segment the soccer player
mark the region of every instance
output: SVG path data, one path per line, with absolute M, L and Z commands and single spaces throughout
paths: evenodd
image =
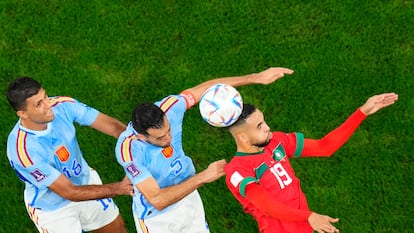
M 186 155 L 182 147 L 182 125 L 185 111 L 198 103 L 203 92 L 212 85 L 220 83 L 236 86 L 251 84 L 270 84 L 286 74 L 292 74 L 292 70 L 284 68 L 270 68 L 259 73 L 238 77 L 219 78 L 207 81 L 183 91 L 178 95 L 170 95 L 155 103 L 141 103 L 134 109 L 131 121 L 119 138 L 116 147 L 116 155 L 118 161 L 133 184 L 136 194 L 133 198 L 133 212 L 136 228 L 139 233 L 155 232 L 172 233 L 204 233 L 209 232 L 201 199 L 197 191 L 198 187 L 216 180 L 224 175 L 225 160 L 219 160 L 210 164 L 207 169 L 195 174 L 195 169 L 191 158 Z
M 7 143 L 7 155 L 10 163 L 20 179 L 25 183 L 24 200 L 28 213 L 40 233 L 80 233 L 86 231 L 93 231 L 97 233 L 125 233 L 126 231 L 123 220 L 115 203 L 111 198 L 117 195 L 133 195 L 132 185 L 126 177 L 122 181 L 103 185 L 97 172 L 89 167 L 80 150 L 76 136 L 75 122 L 81 125 L 86 125 L 111 136 L 117 138 L 126 127 L 123 123 L 69 97 L 59 96 L 49 98 L 39 82 L 29 77 L 22 77 L 15 80 L 8 86 L 7 99 L 18 115 L 19 119 L 9 135 Z
M 319 140 L 306 138 L 300 133 L 271 132 L 269 127 L 265 121 L 263 114 L 260 110 L 249 104 L 244 104 L 240 118 L 228 128 L 236 143 L 237 149 L 236 155 L 232 159 L 225 167 L 226 183 L 231 192 L 243 207 L 245 212 L 252 215 L 258 222 L 260 233 L 310 233 L 314 230 L 320 233 L 326 232 L 335 233 L 340 231 L 333 224 L 340 220 L 316 213 L 309 210 L 305 196 L 300 187 L 300 183 L 290 164 L 289 159 L 293 157 L 306 156 L 330 156 L 346 142 L 367 116 L 372 114 L 383 108 L 393 104 L 398 99 L 398 95 L 391 93 L 386 93 L 371 97 L 359 108 L 341 125 Z

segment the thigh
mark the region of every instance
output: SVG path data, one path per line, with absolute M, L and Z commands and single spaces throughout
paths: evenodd
M 199 196 L 197 191 L 195 191 L 186 197 L 174 208 L 165 213 L 155 216 L 151 218 L 142 220 L 134 216 L 135 223 L 136 227 L 138 233 L 156 232 L 175 233 L 180 233 L 184 232 L 189 233 L 209 233 L 209 229 L 207 223 L 205 219 L 204 211 L 200 196 Z
M 63 208 L 53 211 L 43 211 L 39 209 L 33 208 L 27 205 L 27 209 L 30 217 L 35 224 L 39 232 L 44 233 L 42 232 L 55 233 L 82 233 L 82 228 L 78 217 L 78 213 L 72 208 L 71 203 Z
M 86 231 L 90 231 L 102 228 L 113 222 L 119 215 L 119 210 L 112 198 L 104 198 L 102 199 L 94 200 L 79 202 L 79 206 L 80 220 L 82 227 Z M 95 170 L 91 169 L 90 178 L 89 184 L 102 184 L 101 180 L 98 174 Z
M 86 231 L 90 231 L 98 229 L 103 227 L 109 224 L 117 218 L 119 214 L 119 210 L 112 198 L 107 198 L 103 199 L 80 202 L 78 207 L 79 213 L 79 217 L 82 228 Z

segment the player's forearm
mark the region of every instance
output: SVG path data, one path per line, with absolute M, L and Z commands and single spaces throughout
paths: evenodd
M 181 200 L 198 188 L 204 184 L 205 182 L 200 174 L 196 174 L 188 179 L 176 185 L 171 186 L 161 189 L 158 195 L 151 197 L 150 201 L 153 206 L 159 210 L 161 210 Z
M 305 156 L 330 156 L 342 146 L 352 135 L 359 126 L 364 120 L 367 116 L 358 108 L 345 122 L 335 129 L 333 130 L 321 139 L 317 140 L 309 139 L 305 139 L 303 152 L 302 155 Z
M 54 192 L 66 199 L 74 202 L 92 200 L 104 198 L 108 198 L 113 197 L 119 195 L 128 195 L 127 193 L 123 193 L 119 183 L 110 183 L 112 184 L 98 185 L 91 185 L 73 186 L 73 185 L 63 188 L 57 186 L 52 184 L 49 188 Z
M 78 201 L 93 200 L 97 199 L 115 197 L 113 196 L 121 195 L 120 190 L 117 184 L 118 183 L 110 183 L 112 184 L 98 185 L 94 185 L 78 186 L 78 188 L 77 189 L 73 191 L 72 195 L 67 198 L 73 201 Z
M 246 188 L 246 198 L 251 202 L 259 209 L 268 216 L 270 216 L 273 218 L 285 221 L 307 221 L 308 217 L 311 215 L 312 211 L 306 210 L 296 209 L 288 206 L 281 202 L 277 201 L 265 190 L 256 184 L 249 184 Z
M 198 103 L 200 99 L 202 94 L 210 87 L 216 84 L 220 83 L 229 85 L 234 87 L 246 85 L 255 83 L 255 76 L 258 74 L 247 74 L 249 75 L 240 76 L 228 77 L 220 78 L 209 80 L 198 85 L 192 88 L 186 90 L 184 90 L 192 93 L 196 100 Z

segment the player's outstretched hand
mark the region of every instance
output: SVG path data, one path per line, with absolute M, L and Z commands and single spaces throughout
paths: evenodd
M 218 179 L 224 175 L 225 174 L 224 170 L 224 166 L 228 163 L 223 159 L 214 162 L 209 165 L 208 168 L 203 171 L 202 170 L 203 179 L 204 183 L 209 183 L 214 181 Z
M 373 114 L 379 110 L 395 103 L 398 99 L 398 95 L 394 93 L 382 93 L 384 94 L 375 95 L 369 98 L 368 99 L 365 104 L 360 107 L 360 109 L 366 116 Z
M 331 223 L 336 223 L 340 220 L 337 218 L 332 218 L 328 216 L 319 214 L 313 212 L 310 216 L 309 215 L 308 221 L 313 229 L 319 233 L 339 233 L 339 230 Z
M 294 71 L 290 69 L 281 67 L 272 67 L 254 75 L 254 83 L 260 84 L 264 84 L 266 85 L 272 83 L 281 78 L 286 74 L 292 74 Z
M 123 180 L 120 182 L 118 182 L 117 192 L 119 192 L 119 195 L 126 195 L 133 196 L 134 194 L 133 186 L 131 182 L 127 176 L 125 176 Z

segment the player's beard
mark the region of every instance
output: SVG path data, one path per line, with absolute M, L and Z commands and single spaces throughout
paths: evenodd
M 265 147 L 266 146 L 270 143 L 270 139 L 266 139 L 264 142 L 260 143 L 253 144 L 254 146 L 258 147 L 262 148 L 260 147 Z
M 264 147 L 268 145 L 269 144 L 272 137 L 272 135 L 270 132 L 268 136 L 263 142 L 259 143 L 252 144 L 255 146 L 258 147 L 262 148 L 260 147 Z
M 164 144 L 155 143 L 151 141 L 149 141 L 147 140 L 148 143 L 155 146 L 163 148 L 166 148 L 170 146 L 171 144 L 172 143 Z

